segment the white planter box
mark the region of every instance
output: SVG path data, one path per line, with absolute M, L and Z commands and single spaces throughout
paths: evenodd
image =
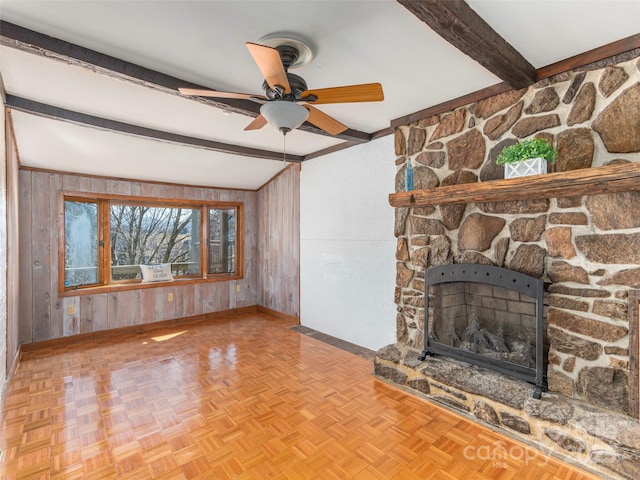
M 513 178 L 525 176 L 542 174 L 547 173 L 547 160 L 542 158 L 535 158 L 510 164 L 506 164 L 505 166 L 504 174 L 505 178 Z

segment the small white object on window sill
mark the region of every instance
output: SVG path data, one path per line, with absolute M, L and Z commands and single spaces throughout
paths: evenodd
M 165 264 L 149 265 L 139 265 L 142 273 L 142 283 L 158 282 L 162 282 L 173 281 L 174 279 L 171 272 L 171 266 L 170 262 Z

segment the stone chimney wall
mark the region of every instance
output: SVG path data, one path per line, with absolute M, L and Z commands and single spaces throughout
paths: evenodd
M 630 331 L 628 298 L 630 292 L 640 288 L 640 192 L 588 196 L 586 191 L 584 196 L 571 198 L 532 198 L 526 201 L 477 203 L 396 209 L 397 273 L 395 300 L 397 307 L 397 342 L 421 350 L 424 336 L 424 272 L 427 268 L 454 263 L 492 264 L 521 272 L 549 282 L 548 336 L 550 344 L 548 378 L 550 391 L 630 415 Z M 557 172 L 601 166 L 621 162 L 640 162 L 640 49 L 543 80 L 526 89 L 511 91 L 395 129 L 395 147 L 397 158 L 396 192 L 404 190 L 404 173 L 408 161 L 414 168 L 414 188 L 422 189 L 503 178 L 503 168 L 495 165 L 496 157 L 504 147 L 534 136 L 548 139 L 558 150 L 558 161 L 550 167 Z

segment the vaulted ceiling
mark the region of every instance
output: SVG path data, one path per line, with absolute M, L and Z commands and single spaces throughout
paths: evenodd
M 302 161 L 389 134 L 393 125 L 450 108 L 459 99 L 466 102 L 492 92 L 525 86 L 554 71 L 554 65 L 572 65 L 566 59 L 598 49 L 596 56 L 638 47 L 640 40 L 640 0 L 507 0 L 421 1 L 400 0 L 304 1 L 3 1 L 0 5 L 0 69 L 23 166 L 116 177 L 235 188 L 257 189 L 283 168 L 284 150 L 289 161 Z M 305 79 L 310 89 L 376 82 L 381 82 L 386 97 L 382 102 L 318 105 L 318 109 L 350 127 L 334 138 L 308 123 L 284 136 L 270 125 L 255 131 L 243 130 L 259 112 L 260 105 L 251 101 L 191 98 L 178 94 L 177 87 L 194 86 L 218 90 L 261 94 L 262 76 L 245 45 L 272 33 L 300 38 L 312 48 L 313 60 L 294 72 Z

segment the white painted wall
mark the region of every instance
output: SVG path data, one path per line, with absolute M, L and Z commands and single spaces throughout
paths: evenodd
M 395 342 L 396 311 L 394 301 L 396 240 L 393 233 L 394 223 L 394 209 L 388 204 L 388 195 L 394 191 L 394 180 L 396 171 L 393 136 L 390 135 L 366 144 L 353 147 L 303 163 L 300 180 L 301 324 L 316 330 L 373 350 Z

